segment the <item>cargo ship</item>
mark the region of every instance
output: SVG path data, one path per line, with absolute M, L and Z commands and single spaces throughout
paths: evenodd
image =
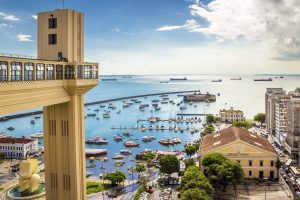
M 259 79 L 254 79 L 254 81 L 272 81 L 272 78 L 261 78 Z
M 170 78 L 170 81 L 186 81 L 188 79 L 185 77 L 183 78 Z

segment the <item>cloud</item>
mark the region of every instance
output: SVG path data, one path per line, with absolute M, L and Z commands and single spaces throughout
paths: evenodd
M 32 15 L 32 18 L 36 20 L 38 19 L 38 16 L 36 15 Z
M 21 34 L 17 35 L 17 37 L 18 41 L 25 42 L 34 41 L 30 38 L 33 36 L 24 34 Z
M 195 30 L 196 29 L 200 28 L 200 25 L 193 19 L 189 19 L 191 20 L 186 20 L 185 24 L 183 25 L 173 25 L 175 26 L 166 25 L 156 29 L 158 31 L 169 31 L 181 29 L 185 29 L 191 31 Z
M 199 17 L 207 21 L 208 25 L 204 27 L 201 27 L 191 30 L 195 32 L 199 32 L 209 37 L 213 37 L 219 40 L 238 40 L 243 39 L 251 41 L 256 41 L 268 46 L 272 49 L 276 59 L 282 59 L 291 60 L 300 59 L 300 0 L 270 0 L 266 1 L 256 0 L 247 0 L 243 1 L 239 0 L 213 0 L 208 5 L 204 5 L 198 0 L 190 6 L 191 15 L 195 17 Z
M 18 18 L 17 17 L 13 15 L 7 14 L 0 12 L 0 16 L 5 20 L 12 21 L 17 21 L 20 19 Z

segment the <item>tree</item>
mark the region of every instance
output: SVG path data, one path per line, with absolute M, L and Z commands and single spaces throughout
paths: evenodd
M 189 158 L 184 160 L 185 166 L 185 170 L 186 170 L 191 166 L 195 166 L 196 164 L 194 160 L 195 159 Z
M 6 157 L 5 153 L 1 152 L 0 153 L 0 160 L 2 160 Z
M 182 192 L 182 194 L 181 194 L 179 199 L 182 200 L 209 200 L 211 199 L 209 195 L 203 190 L 195 188 L 196 189 L 189 189 Z
M 113 186 L 117 185 L 122 182 L 124 182 L 124 181 L 126 178 L 125 173 L 121 171 L 113 171 L 115 172 L 105 174 L 103 178 L 105 179 L 103 180 L 107 180 L 111 181 L 111 185 Z
M 254 121 L 257 121 L 261 123 L 261 124 L 264 123 L 265 123 L 265 113 L 259 113 L 254 116 Z
M 209 125 L 205 127 L 204 131 L 202 132 L 202 136 L 205 136 L 214 132 L 215 130 L 214 126 L 211 124 L 209 124 Z
M 135 168 L 133 169 L 137 172 L 140 173 L 145 171 L 146 169 L 145 165 L 141 164 L 137 164 Z
M 237 122 L 233 122 L 233 126 L 236 127 L 240 128 L 249 129 L 253 126 L 252 125 L 250 122 L 246 121 L 235 121 Z
M 206 115 L 206 120 L 207 124 L 211 124 L 216 123 L 216 118 L 212 115 Z
M 144 160 L 147 162 L 147 167 L 149 170 L 150 164 L 152 161 L 156 156 L 157 155 L 153 152 L 146 152 L 145 154 L 144 152 L 143 159 Z
M 279 170 L 282 165 L 282 164 L 279 158 L 278 157 L 275 163 L 275 166 L 277 170 L 277 177 L 279 180 Z
M 233 162 L 231 161 L 223 155 L 219 153 L 211 153 L 204 156 L 202 163 L 203 166 L 207 168 L 205 173 L 208 178 L 210 179 L 211 183 L 215 185 L 219 185 L 219 184 L 223 186 L 224 191 L 228 183 L 229 184 L 234 184 L 239 182 L 243 176 L 243 171 L 239 163 Z
M 185 148 L 185 152 L 190 158 L 194 153 L 195 155 L 196 150 L 196 146 L 192 145 L 188 145 L 183 148 Z
M 176 156 L 172 155 L 164 155 L 166 156 L 162 156 L 159 162 L 160 166 L 160 172 L 163 173 L 170 175 L 171 174 L 175 172 L 178 172 L 180 168 L 180 163 Z

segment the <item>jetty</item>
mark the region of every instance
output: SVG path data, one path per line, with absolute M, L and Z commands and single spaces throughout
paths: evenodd
M 201 91 L 199 90 L 189 90 L 187 91 L 168 92 L 154 93 L 146 94 L 130 96 L 122 97 L 118 98 L 114 98 L 105 100 L 101 100 L 92 102 L 85 103 L 84 106 L 94 105 L 99 104 L 105 103 L 122 100 L 135 98 L 151 96 L 164 95 L 173 94 L 177 94 L 196 93 Z M 11 119 L 20 118 L 28 116 L 43 114 L 43 111 L 41 110 L 37 110 L 39 111 L 35 111 L 29 112 L 16 114 L 4 116 L 0 117 L 0 121 L 6 121 Z

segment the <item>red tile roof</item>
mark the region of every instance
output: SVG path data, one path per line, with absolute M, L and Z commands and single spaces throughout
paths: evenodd
M 24 138 L 16 138 L 9 137 L 5 138 L 0 138 L 0 142 L 1 144 L 5 143 L 9 143 L 12 144 L 17 143 L 26 144 L 31 142 L 35 140 L 34 139 Z
M 276 151 L 266 138 L 263 137 L 256 134 L 251 133 L 247 130 L 239 128 L 233 127 L 229 127 L 231 128 L 224 129 L 220 131 L 206 136 L 202 139 L 200 149 L 200 154 L 204 154 L 217 148 L 222 146 L 233 142 L 237 140 L 240 140 L 256 147 L 273 153 L 278 153 Z

